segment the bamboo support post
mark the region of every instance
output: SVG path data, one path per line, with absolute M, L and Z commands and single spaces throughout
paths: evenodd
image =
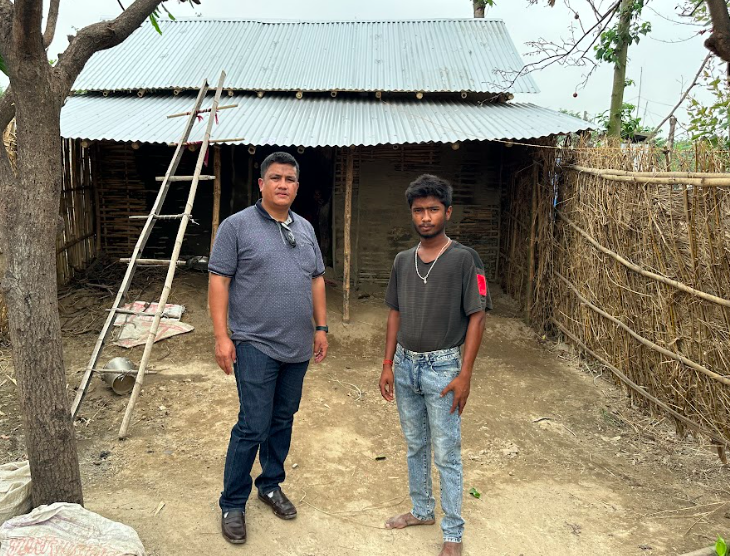
M 213 148 L 214 156 L 214 187 L 213 204 L 212 225 L 210 250 L 211 254 L 219 225 L 220 217 L 221 182 L 221 148 L 217 146 Z
M 534 292 L 536 236 L 538 212 L 538 200 L 539 192 L 538 185 L 539 169 L 537 165 L 533 165 L 532 178 L 532 195 L 530 219 L 530 241 L 528 247 L 528 255 L 527 260 L 528 268 L 528 272 L 525 295 L 525 318 L 529 325 L 532 319 L 532 312 Z
M 354 168 L 353 153 L 353 149 L 349 148 L 347 154 L 346 168 L 345 189 L 344 226 L 343 255 L 344 259 L 343 278 L 343 323 L 349 323 L 350 318 L 351 256 L 351 232 L 352 210 L 352 192 Z

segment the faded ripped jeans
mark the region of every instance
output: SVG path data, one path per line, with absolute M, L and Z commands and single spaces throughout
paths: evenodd
M 431 448 L 433 443 L 434 461 L 439 472 L 441 505 L 444 515 L 441 525 L 445 542 L 461 542 L 465 522 L 461 516 L 463 481 L 463 473 L 461 455 L 461 419 L 457 410 L 450 414 L 453 398 L 453 391 L 441 398 L 440 393 L 461 371 L 460 348 L 454 348 L 423 353 L 408 351 L 398 344 L 394 359 L 395 394 L 402 428 L 407 444 L 407 458 L 410 496 L 413 504 L 412 515 L 421 520 L 434 519 L 435 500 L 432 491 L 431 468 Z

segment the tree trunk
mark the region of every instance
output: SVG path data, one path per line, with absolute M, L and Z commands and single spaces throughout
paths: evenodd
M 631 6 L 633 0 L 622 0 L 620 8 L 619 21 L 617 29 L 618 34 L 621 38 L 621 42 L 620 46 L 616 52 L 617 60 L 614 66 L 614 72 L 607 134 L 610 136 L 620 137 L 622 126 L 621 115 L 623 104 L 625 85 L 627 58 L 628 49 L 630 40 L 629 36 L 632 13 Z
M 5 257 L 6 275 L 2 285 L 8 310 L 9 330 L 13 346 L 13 361 L 17 378 L 18 394 L 32 476 L 32 498 L 33 506 L 61 501 L 83 503 L 82 488 L 73 425 L 68 402 L 58 307 L 55 246 L 60 218 L 59 208 L 62 173 L 60 126 L 61 96 L 48 73 L 37 85 L 38 95 L 15 95 L 17 131 L 17 177 L 14 183 L 4 183 L 1 188 L 0 219 Z
M 712 31 L 710 36 L 704 43 L 706 48 L 725 61 L 730 63 L 730 17 L 726 0 L 705 0 L 712 23 Z
M 485 5 L 483 0 L 472 0 L 473 4 L 474 18 L 485 18 Z

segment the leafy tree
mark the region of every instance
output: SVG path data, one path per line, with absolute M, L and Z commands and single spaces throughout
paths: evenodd
M 651 128 L 643 124 L 640 117 L 636 113 L 636 106 L 632 104 L 624 102 L 622 105 L 619 116 L 621 125 L 620 130 L 620 139 L 628 141 L 633 141 L 637 139 L 637 136 L 646 136 L 651 132 Z M 606 111 L 596 116 L 596 120 L 609 135 L 608 131 L 611 123 L 612 112 Z
M 0 98 L 0 130 L 5 129 L 15 117 L 17 158 L 13 167 L 5 147 L 0 141 L 0 288 L 5 298 L 20 407 L 26 436 L 26 445 L 32 476 L 32 501 L 35 506 L 60 501 L 83 503 L 81 483 L 73 426 L 68 404 L 57 299 L 55 243 L 59 224 L 59 209 L 62 174 L 60 124 L 61 108 L 77 76 L 94 53 L 120 44 L 158 8 L 161 0 L 135 0 L 115 19 L 92 24 L 79 30 L 54 66 L 48 63 L 47 51 L 55 32 L 60 0 L 50 0 L 43 31 L 43 0 L 0 0 L 0 69 L 8 75 L 10 83 Z

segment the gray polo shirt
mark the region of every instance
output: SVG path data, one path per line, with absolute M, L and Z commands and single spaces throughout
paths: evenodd
M 208 265 L 210 272 L 230 278 L 228 322 L 234 341 L 248 342 L 273 359 L 288 363 L 308 361 L 312 355 L 314 326 L 313 319 L 312 279 L 325 273 L 325 268 L 313 228 L 305 219 L 290 211 L 288 225 L 296 239 L 296 247 L 290 246 L 282 235 L 279 224 L 269 215 L 258 200 L 256 205 L 247 208 L 225 219 L 219 227 Z

